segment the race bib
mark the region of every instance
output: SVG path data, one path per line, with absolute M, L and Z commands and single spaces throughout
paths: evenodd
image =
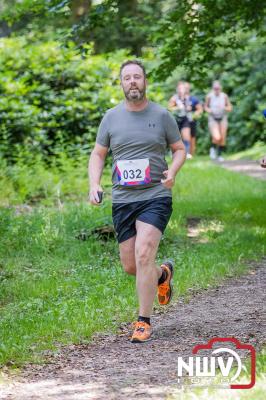
M 116 170 L 118 179 L 120 185 L 127 186 L 145 185 L 151 182 L 150 171 L 149 159 L 138 159 L 134 160 L 117 160 Z

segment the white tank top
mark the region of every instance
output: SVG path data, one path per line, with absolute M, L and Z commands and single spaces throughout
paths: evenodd
M 187 110 L 187 106 L 188 106 L 186 97 L 185 99 L 183 99 L 179 98 L 178 94 L 175 94 L 174 96 L 176 105 L 178 108 L 178 110 L 176 110 L 176 114 L 180 117 L 184 117 L 187 116 L 188 111 Z
M 218 96 L 213 92 L 210 92 L 209 97 L 210 103 L 209 101 L 209 106 L 211 110 L 211 113 L 214 118 L 223 118 L 226 112 L 225 110 L 226 102 L 226 97 L 225 93 L 221 92 Z

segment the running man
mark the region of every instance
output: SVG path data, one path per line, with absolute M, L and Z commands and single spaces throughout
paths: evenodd
M 212 139 L 212 145 L 210 149 L 210 158 L 214 160 L 217 156 L 219 161 L 223 161 L 222 153 L 225 151 L 226 139 L 228 126 L 227 113 L 232 111 L 232 106 L 228 97 L 222 90 L 220 82 L 216 80 L 213 83 L 212 90 L 206 97 L 205 106 L 205 110 L 209 115 L 208 120 L 208 124 Z
M 191 158 L 191 141 L 190 122 L 187 115 L 191 112 L 191 107 L 188 101 L 186 94 L 186 87 L 184 81 L 179 81 L 176 88 L 176 93 L 170 99 L 168 105 L 169 110 L 172 111 L 176 119 L 186 150 L 187 158 Z
M 192 111 L 188 113 L 188 118 L 190 125 L 191 142 L 190 151 L 191 155 L 194 156 L 196 151 L 196 145 L 197 125 L 197 121 L 200 117 L 203 112 L 203 108 L 202 105 L 198 99 L 194 96 L 190 94 L 190 84 L 189 82 L 185 82 L 185 91 L 188 103 L 189 103 L 189 107 Z
M 146 90 L 147 80 L 144 66 L 138 60 L 129 60 L 121 65 L 120 70 L 121 85 L 126 99 L 106 112 L 102 120 L 97 135 L 96 142 L 89 161 L 90 203 L 98 206 L 101 200 L 99 196 L 103 191 L 100 183 L 105 161 L 109 147 L 112 152 L 113 161 L 112 170 L 112 215 L 119 246 L 121 263 L 126 273 L 136 276 L 136 284 L 139 303 L 139 315 L 131 340 L 133 342 L 144 342 L 150 339 L 152 332 L 150 320 L 154 300 L 157 292 L 159 303 L 163 305 L 168 304 L 172 295 L 172 287 L 173 265 L 170 261 L 156 267 L 155 260 L 160 240 L 172 213 L 172 201 L 171 190 L 174 185 L 176 175 L 185 160 L 185 149 L 175 120 L 168 111 L 157 104 L 148 100 L 146 96 Z M 172 163 L 168 168 L 165 158 L 166 149 L 169 145 L 172 152 Z

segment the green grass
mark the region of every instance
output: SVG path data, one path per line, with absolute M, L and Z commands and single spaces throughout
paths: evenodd
M 266 155 L 266 144 L 265 144 L 262 142 L 258 142 L 249 149 L 239 152 L 233 154 L 227 157 L 230 160 L 243 160 L 247 159 L 252 160 L 259 160 L 264 156 Z
M 135 318 L 137 307 L 134 278 L 124 274 L 119 263 L 118 248 L 114 240 L 104 243 L 93 237 L 86 241 L 75 239 L 78 233 L 111 220 L 110 186 L 109 181 L 110 171 L 106 171 L 104 179 L 107 194 L 103 205 L 96 209 L 86 202 L 87 185 L 86 161 L 57 173 L 56 178 L 66 190 L 61 191 L 60 200 L 65 206 L 56 207 L 58 200 L 50 193 L 43 191 L 37 207 L 30 213 L 16 213 L 14 208 L 1 207 L 0 213 L 0 365 L 12 362 L 16 367 L 29 360 L 41 360 L 43 350 L 56 347 L 60 343 L 66 344 L 89 341 L 96 332 L 115 331 L 122 321 L 130 321 Z M 175 288 L 175 298 L 187 294 L 189 288 L 201 288 L 216 284 L 225 277 L 243 273 L 248 267 L 248 260 L 258 259 L 265 254 L 266 230 L 265 183 L 227 171 L 206 161 L 200 160 L 187 163 L 178 176 L 174 192 L 174 212 L 159 249 L 158 261 L 171 257 L 176 261 Z M 202 217 L 200 241 L 194 242 L 186 236 L 186 217 Z M 41 188 L 47 184 L 44 176 L 53 177 L 51 170 L 45 175 L 43 167 L 38 167 L 40 174 L 37 181 L 32 172 L 23 171 L 24 183 L 28 175 L 32 177 L 30 194 L 35 193 L 35 181 Z M 0 183 L 3 189 L 9 178 L 10 187 L 15 185 L 11 178 L 14 171 L 9 171 Z M 13 195 L 5 198 L 5 204 L 16 204 L 18 199 L 14 190 Z M 17 184 L 18 192 L 21 187 L 19 178 Z
M 35 156 L 30 162 L 28 159 L 28 155 L 20 157 L 15 165 L 11 166 L 7 166 L 2 158 L 0 161 L 0 206 L 18 205 L 23 204 L 51 206 L 60 204 L 61 200 L 76 201 L 83 201 L 88 190 L 87 177 L 87 157 L 81 157 L 77 159 L 72 159 L 66 158 L 64 154 L 60 154 L 56 161 L 52 160 L 49 170 L 45 165 L 41 159 Z

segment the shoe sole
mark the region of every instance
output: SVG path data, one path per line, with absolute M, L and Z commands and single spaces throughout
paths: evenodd
M 133 339 L 131 339 L 131 343 L 144 343 L 149 341 L 152 340 L 152 337 L 149 338 L 145 340 Z

